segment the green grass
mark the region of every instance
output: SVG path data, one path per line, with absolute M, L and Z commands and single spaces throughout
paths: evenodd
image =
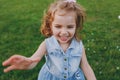
M 120 1 L 118 0 L 82 0 L 77 2 L 81 3 L 86 9 L 87 14 L 87 18 L 85 22 L 83 31 L 81 33 L 83 37 L 83 40 L 85 47 L 88 60 L 93 69 L 98 80 L 119 80 L 120 78 L 120 50 L 120 19 L 117 18 L 120 14 L 120 4 L 119 6 Z M 44 10 L 47 9 L 48 4 L 54 0 L 11 0 L 13 1 L 5 0 L 0 0 L 0 59 L 1 57 L 0 61 L 1 65 L 3 61 L 9 57 L 14 54 L 18 54 L 26 56 L 31 56 L 35 51 L 39 45 L 44 39 L 44 37 L 40 34 L 39 29 L 39 28 L 41 24 L 41 19 L 43 15 Z M 44 58 L 37 66 L 37 67 L 32 70 L 24 71 L 12 71 L 8 73 L 3 73 L 4 66 L 0 65 L 0 80 L 36 80 L 38 75 L 38 73 L 41 67 L 45 61 L 44 62 Z

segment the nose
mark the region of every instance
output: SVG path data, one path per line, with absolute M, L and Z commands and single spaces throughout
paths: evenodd
M 62 36 L 66 35 L 65 36 L 68 35 L 68 31 L 64 28 L 62 29 L 61 30 L 61 35 L 64 35 Z

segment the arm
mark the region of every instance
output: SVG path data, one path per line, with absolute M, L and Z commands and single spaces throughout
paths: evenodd
M 18 55 L 14 55 L 12 56 L 8 59 L 4 61 L 2 65 L 4 66 L 8 66 L 5 70 L 4 68 L 4 72 L 8 72 L 12 70 L 25 70 L 34 68 L 37 64 L 42 58 L 43 56 L 46 52 L 46 48 L 45 41 L 43 41 L 37 50 L 32 56 L 28 58 L 24 56 Z
M 96 80 L 95 74 L 94 73 L 87 60 L 84 48 L 83 49 L 83 50 L 81 62 L 81 68 L 83 71 L 87 80 Z
M 45 41 L 43 41 L 37 50 L 30 58 L 30 59 L 34 59 L 32 60 L 37 59 L 39 60 L 37 61 L 40 61 L 45 54 L 47 53 L 46 49 L 46 45 Z M 37 64 L 38 62 L 36 63 L 34 63 L 29 66 L 29 70 L 30 69 L 34 68 Z

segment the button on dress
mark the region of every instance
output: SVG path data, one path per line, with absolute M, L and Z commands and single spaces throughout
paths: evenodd
M 45 56 L 46 61 L 42 68 L 41 69 L 38 76 L 38 80 L 85 80 L 84 75 L 80 67 L 80 63 L 82 55 L 82 50 L 83 46 L 82 41 L 77 41 L 74 37 L 72 40 L 70 45 L 66 51 L 65 53 L 54 36 L 52 36 L 48 38 L 45 41 L 47 50 L 47 54 Z

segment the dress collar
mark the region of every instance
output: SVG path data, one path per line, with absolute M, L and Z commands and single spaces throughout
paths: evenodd
M 51 37 L 54 42 L 53 47 L 55 48 L 53 49 L 61 50 L 62 50 L 62 49 L 56 38 L 53 36 Z M 69 47 L 67 48 L 70 49 L 74 49 L 75 47 L 75 45 L 76 47 L 78 42 L 74 37 L 71 42 Z

